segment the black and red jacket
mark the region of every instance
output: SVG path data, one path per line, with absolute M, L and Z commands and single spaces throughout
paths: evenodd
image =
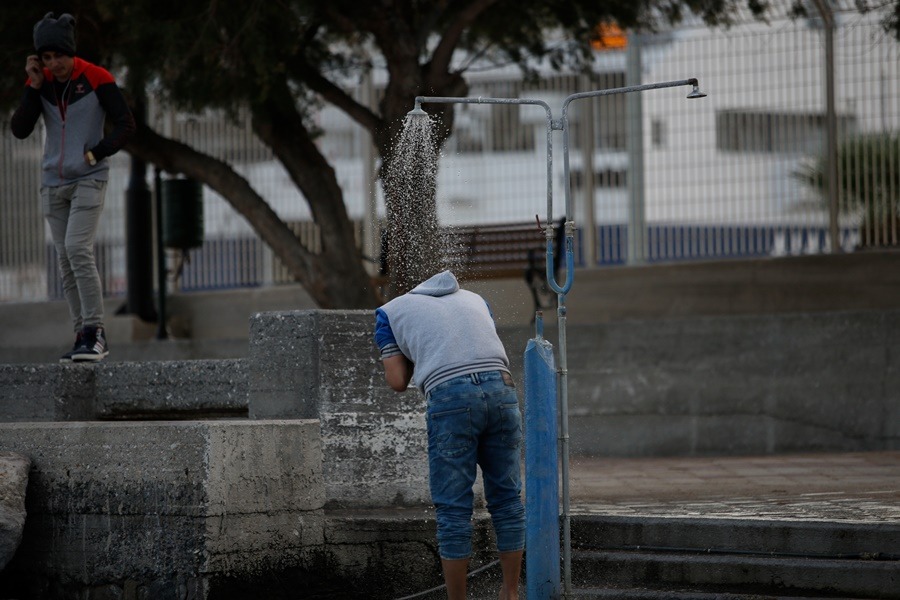
M 56 81 L 49 69 L 44 69 L 44 82 L 40 89 L 31 88 L 29 79 L 21 102 L 11 120 L 12 133 L 21 140 L 31 134 L 39 116 L 43 114 L 46 131 L 46 137 L 42 168 L 42 186 L 57 186 L 84 179 L 108 180 L 108 168 L 106 158 L 121 149 L 135 130 L 135 121 L 113 76 L 105 69 L 75 56 L 73 72 L 68 82 Z M 97 160 L 97 165 L 88 165 L 83 156 L 89 149 Z M 104 135 L 104 122 L 108 116 L 113 126 L 108 135 Z

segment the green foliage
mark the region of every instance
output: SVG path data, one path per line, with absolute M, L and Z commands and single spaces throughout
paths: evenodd
M 900 231 L 900 133 L 871 133 L 850 138 L 842 142 L 838 148 L 839 193 L 843 210 L 861 216 L 861 245 L 874 247 L 896 245 Z M 828 202 L 826 173 L 827 169 L 827 156 L 823 155 L 800 167 L 793 175 L 815 190 L 824 203 Z
M 222 3 L 203 0 L 107 0 L 101 3 L 101 12 L 107 21 L 117 20 L 127 26 L 120 31 L 117 50 L 129 68 L 138 70 L 147 81 L 155 80 L 178 107 L 196 111 L 205 108 L 232 108 L 241 103 L 254 103 L 266 95 L 273 82 L 286 78 L 286 62 L 297 58 L 300 21 L 285 13 L 282 4 L 256 0 L 237 3 Z
M 220 2 L 213 0 L 71 0 L 67 2 L 5 3 L 0 8 L 0 25 L 11 34 L 0 42 L 0 54 L 9 66 L 21 63 L 31 50 L 30 37 L 32 25 L 48 10 L 72 12 L 78 21 L 79 53 L 110 67 L 128 67 L 129 87 L 155 81 L 162 93 L 178 107 L 194 111 L 208 107 L 232 109 L 244 103 L 254 105 L 269 97 L 272 89 L 287 82 L 300 97 L 312 78 L 323 76 L 339 84 L 359 78 L 375 63 L 388 67 L 391 75 L 408 76 L 410 66 L 426 69 L 438 39 L 455 35 L 452 47 L 525 65 L 544 58 L 556 67 L 577 65 L 589 56 L 589 43 L 598 22 L 614 22 L 624 27 L 642 24 L 652 28 L 657 22 L 679 20 L 685 11 L 695 11 L 711 21 L 724 22 L 730 9 L 745 2 L 755 6 L 760 0 L 483 0 L 453 1 L 415 0 L 375 2 L 352 0 L 245 0 L 241 2 Z M 2 103 L 9 107 L 20 95 L 13 81 L 22 80 L 22 72 L 4 80 Z
M 841 142 L 838 147 L 839 189 L 845 207 L 852 210 L 889 211 L 897 212 L 900 207 L 900 133 L 871 133 L 853 137 Z M 823 154 L 810 163 L 801 166 L 794 175 L 815 190 L 823 199 L 827 198 L 826 178 L 827 157 Z

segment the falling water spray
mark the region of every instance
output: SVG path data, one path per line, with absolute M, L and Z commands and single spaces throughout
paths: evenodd
M 395 295 L 403 293 L 440 270 L 456 266 L 447 258 L 459 254 L 452 251 L 452 237 L 447 228 L 442 228 L 438 221 L 436 198 L 436 183 L 440 153 L 434 133 L 434 123 L 431 117 L 419 107 L 405 118 L 403 129 L 395 140 L 392 157 L 386 168 L 383 181 L 386 199 L 387 216 L 386 235 L 387 264 Z

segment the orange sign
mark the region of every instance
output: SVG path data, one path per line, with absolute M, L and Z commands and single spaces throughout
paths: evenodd
M 627 44 L 627 36 L 617 25 L 602 23 L 595 28 L 595 35 L 591 41 L 591 48 L 598 51 L 609 50 L 617 50 L 626 48 Z

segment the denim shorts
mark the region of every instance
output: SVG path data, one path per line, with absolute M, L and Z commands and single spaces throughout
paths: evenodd
M 522 441 L 522 420 L 514 385 L 509 375 L 498 370 L 461 376 L 439 384 L 427 392 L 427 429 L 431 496 L 436 509 L 437 535 L 440 556 L 445 559 L 463 559 L 472 556 L 472 541 L 473 485 L 476 478 L 476 465 L 481 467 L 487 504 L 496 536 L 498 552 L 523 551 L 525 538 L 524 507 L 521 500 L 520 458 Z

